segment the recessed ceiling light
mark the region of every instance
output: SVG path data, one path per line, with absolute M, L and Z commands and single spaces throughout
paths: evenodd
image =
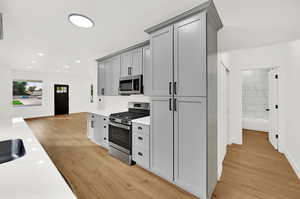
M 44 56 L 44 53 L 40 53 L 42 52 L 36 54 L 39 56 Z
M 33 64 L 37 63 L 37 61 L 33 60 L 32 62 Z
M 80 63 L 82 62 L 79 60 L 74 61 L 79 64 Z
M 69 69 L 71 67 L 68 65 L 63 66 L 67 69 Z
M 91 19 L 86 16 L 79 14 L 70 14 L 68 17 L 69 21 L 74 25 L 82 28 L 90 28 L 94 27 L 95 24 L 94 23 Z

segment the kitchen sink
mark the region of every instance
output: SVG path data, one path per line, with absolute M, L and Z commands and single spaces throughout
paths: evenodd
M 23 142 L 21 139 L 15 139 L 13 140 L 9 140 L 1 141 L 0 144 L 0 164 L 8 162 L 15 160 L 24 156 L 26 152 Z

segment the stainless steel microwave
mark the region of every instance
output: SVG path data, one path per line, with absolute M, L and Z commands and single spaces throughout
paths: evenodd
M 119 83 L 119 94 L 122 95 L 139 94 L 143 94 L 143 76 L 141 75 L 136 75 L 138 76 L 133 76 L 121 77 Z

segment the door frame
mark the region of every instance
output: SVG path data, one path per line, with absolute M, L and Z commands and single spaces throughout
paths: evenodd
M 70 106 L 69 99 L 69 85 L 67 84 L 54 84 L 54 115 L 58 115 L 56 112 L 56 108 L 55 110 L 56 104 L 56 87 L 61 86 L 66 86 L 67 87 L 68 101 L 68 112 L 67 110 L 68 114 L 67 112 L 68 115 L 70 111 L 69 110 L 69 104 Z
M 278 139 L 277 143 L 278 143 L 277 151 L 284 153 L 285 149 L 284 141 L 284 137 L 285 135 L 283 130 L 281 126 L 282 126 L 281 122 L 282 115 L 281 117 L 280 110 L 283 104 L 280 104 L 281 99 L 280 101 L 281 95 L 280 97 L 281 89 L 281 84 L 282 84 L 280 80 L 281 74 L 281 67 L 279 66 L 273 66 L 268 67 L 256 67 L 244 68 L 240 70 L 240 76 L 241 80 L 240 84 L 241 88 L 240 98 L 241 102 L 240 106 L 242 111 L 242 94 L 243 96 L 242 87 L 242 72 L 244 71 L 251 70 L 268 69 L 270 70 L 275 69 L 277 70 L 278 80 L 278 93 L 277 97 L 278 107 L 278 118 L 277 122 L 278 130 Z M 241 129 L 240 132 L 242 138 L 243 136 L 243 130 L 242 123 L 241 125 Z M 241 112 L 241 123 L 243 122 L 243 116 Z

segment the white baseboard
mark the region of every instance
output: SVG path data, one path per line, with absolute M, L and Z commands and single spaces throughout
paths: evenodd
M 225 158 L 227 151 L 228 150 L 224 151 L 224 152 L 221 156 L 221 160 L 223 160 L 219 163 L 218 168 L 218 181 L 219 181 L 222 175 L 223 167 L 223 162 Z
M 299 179 L 300 179 L 300 169 L 299 165 L 297 165 L 290 153 L 286 150 L 285 153 L 285 155 L 292 167 Z

